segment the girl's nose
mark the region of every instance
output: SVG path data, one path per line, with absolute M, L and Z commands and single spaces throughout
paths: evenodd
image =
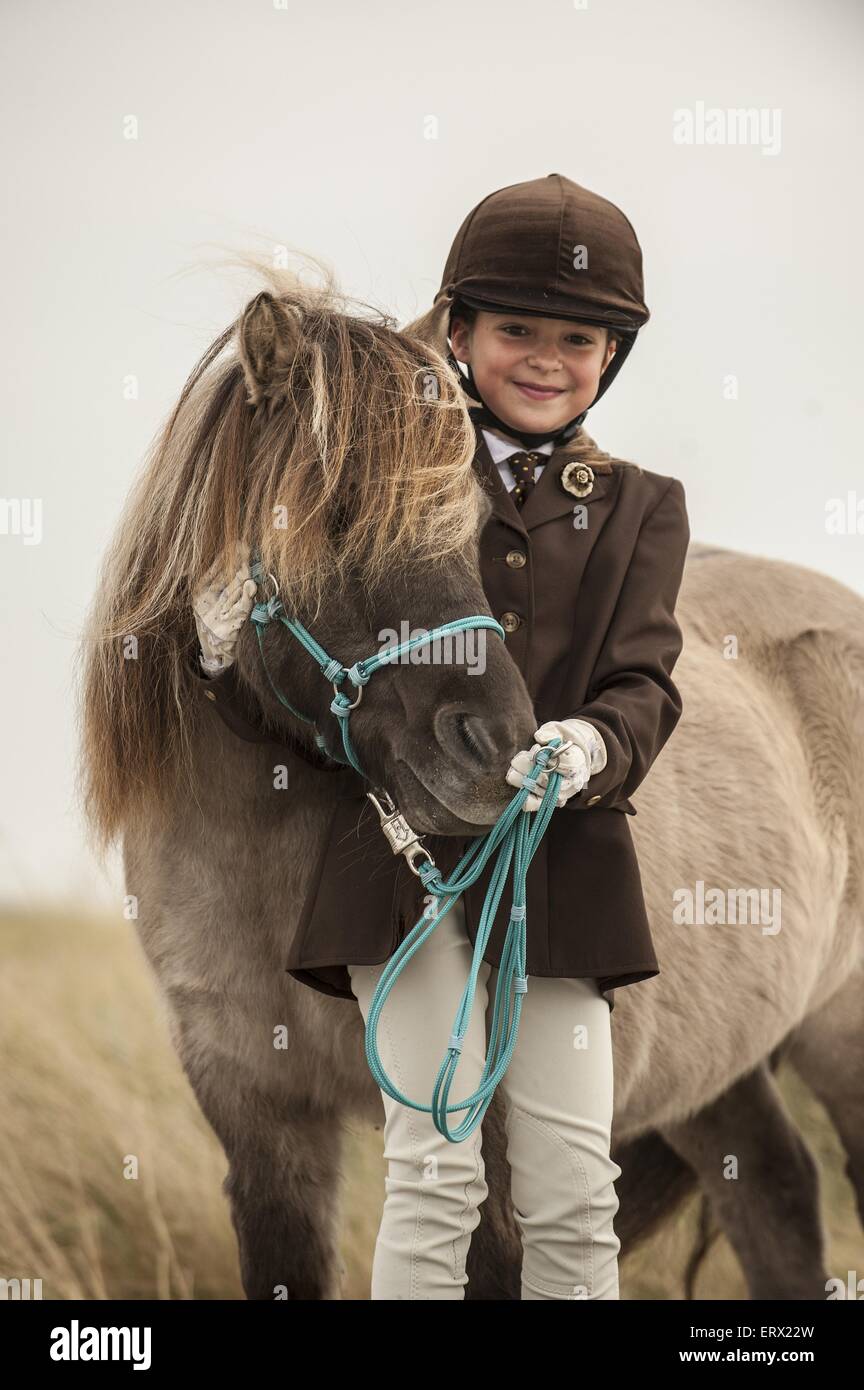
M 555 370 L 561 366 L 561 354 L 555 349 L 551 348 L 547 350 L 537 349 L 526 357 L 526 364 L 538 370 Z

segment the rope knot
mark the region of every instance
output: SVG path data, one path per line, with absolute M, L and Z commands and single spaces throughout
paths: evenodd
M 371 673 L 367 672 L 362 660 L 354 663 L 351 667 L 347 669 L 347 674 L 352 681 L 357 686 L 364 686 L 370 681 Z
M 250 621 L 261 626 L 266 626 L 277 614 L 280 603 L 278 596 L 275 596 L 268 601 L 255 604 L 250 613 Z

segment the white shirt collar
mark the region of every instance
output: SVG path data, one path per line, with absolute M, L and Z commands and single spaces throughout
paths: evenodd
M 492 458 L 495 463 L 504 461 L 515 452 L 525 450 L 526 446 L 516 439 L 507 439 L 484 428 L 482 432 Z M 551 439 L 537 446 L 531 451 L 551 455 L 555 446 Z

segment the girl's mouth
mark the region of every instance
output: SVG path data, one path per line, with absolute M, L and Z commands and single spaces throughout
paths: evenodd
M 546 401 L 554 399 L 563 394 L 563 388 L 553 388 L 543 387 L 515 380 L 513 383 L 520 391 L 523 395 L 529 399 L 537 401 Z

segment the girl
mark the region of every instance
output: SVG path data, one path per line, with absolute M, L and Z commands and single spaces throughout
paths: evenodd
M 650 314 L 643 301 L 641 252 L 629 220 L 612 204 L 558 174 L 496 191 L 469 214 L 456 236 L 432 311 L 405 330 L 452 349 L 451 362 L 472 401 L 478 443 L 475 467 L 493 502 L 479 546 L 483 586 L 539 714 L 532 748 L 515 753 L 505 780 L 519 788 L 539 746 L 559 736 L 573 745 L 560 761 L 558 808 L 527 873 L 527 991 L 514 1055 L 498 1089 L 504 1101 L 513 1211 L 523 1240 L 522 1299 L 618 1299 L 617 1179 L 622 1171 L 610 1156 L 613 1103 L 612 990 L 659 974 L 627 814 L 636 814 L 630 799 L 676 726 L 683 705 L 671 677 L 683 643 L 674 611 L 690 536 L 682 483 L 604 455 L 581 428 L 588 410 L 609 388 Z M 467 1253 L 486 1193 L 480 1126 L 459 1145 L 443 1139 L 427 1114 L 403 1107 L 384 1093 L 386 1196 L 373 1264 L 372 1299 L 463 1299 Z M 338 851 L 358 823 L 358 803 L 346 798 L 291 948 L 288 971 L 308 986 L 357 1001 L 365 1021 L 385 960 L 422 911 L 417 882 L 370 875 L 356 855 L 347 871 Z M 378 1042 L 383 1064 L 403 1093 L 428 1103 L 471 961 L 491 863 L 405 967 L 382 1014 Z M 203 667 L 217 682 L 230 666 L 236 634 L 254 602 L 255 587 L 243 556 L 228 589 L 208 588 L 195 604 Z M 466 1097 L 479 1085 L 509 906 L 504 894 L 486 950 L 452 1098 Z M 452 841 L 424 837 L 443 873 L 455 859 Z M 230 688 L 217 707 L 231 721 Z M 531 814 L 541 803 L 533 794 L 524 807 Z

